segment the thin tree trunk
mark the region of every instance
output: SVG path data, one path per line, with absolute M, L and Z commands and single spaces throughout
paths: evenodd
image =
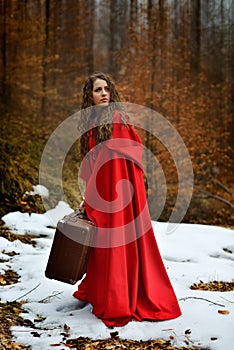
M 201 31 L 201 0 L 195 0 L 191 3 L 193 4 L 192 8 L 191 23 L 192 29 L 191 27 L 192 35 L 192 39 L 193 57 L 192 63 L 196 73 L 198 73 L 200 69 L 200 51 Z
M 7 90 L 7 61 L 6 52 L 7 48 L 6 41 L 7 40 L 6 35 L 6 30 L 7 10 L 7 2 L 6 0 L 2 0 L 1 3 L 1 9 L 0 7 L 1 12 L 2 24 L 1 23 L 2 33 L 1 32 L 2 40 L 1 46 L 2 58 L 2 68 L 1 89 L 1 96 L 2 96 L 1 100 L 1 104 L 3 108 L 3 112 L 7 112 L 8 88 Z
M 48 55 L 48 51 L 49 31 L 49 27 L 50 7 L 50 0 L 46 0 L 45 3 L 45 38 L 43 54 L 42 69 L 42 97 L 41 108 L 42 116 L 45 117 L 46 113 L 46 105 L 47 95 L 46 97 L 47 91 L 47 65 L 46 60 Z
M 94 21 L 93 19 L 95 15 L 95 1 L 93 0 L 89 0 L 88 3 L 87 12 L 88 10 L 87 17 L 87 21 L 88 29 L 87 33 L 88 55 L 87 59 L 88 63 L 88 72 L 89 74 L 93 73 L 94 67 L 94 51 L 93 47 L 94 37 Z
M 110 39 L 109 56 L 110 54 L 109 63 L 109 70 L 112 70 L 112 74 L 115 78 L 116 74 L 116 73 L 114 61 L 115 42 L 115 16 L 116 18 L 115 9 L 115 0 L 110 0 Z

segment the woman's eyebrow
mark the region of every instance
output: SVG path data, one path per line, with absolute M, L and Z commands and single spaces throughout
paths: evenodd
M 102 86 L 98 86 L 93 89 L 96 90 L 102 88 Z M 109 86 L 107 85 L 105 85 L 104 88 L 109 88 Z

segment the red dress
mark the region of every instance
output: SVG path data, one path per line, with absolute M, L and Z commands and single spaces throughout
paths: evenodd
M 141 164 L 142 144 L 139 137 L 131 126 L 126 127 L 121 120 L 119 112 L 115 111 L 113 117 L 113 125 L 112 138 L 99 147 L 90 140 L 90 151 L 87 160 L 83 161 L 82 177 L 86 180 L 85 204 L 88 217 L 98 227 L 98 231 L 95 246 L 91 250 L 86 276 L 73 294 L 76 298 L 89 302 L 93 308 L 92 312 L 108 326 L 123 326 L 133 320 L 137 321 L 148 320 L 156 321 L 176 318 L 182 314 L 161 257 L 155 238 L 148 209 L 143 177 L 143 170 Z

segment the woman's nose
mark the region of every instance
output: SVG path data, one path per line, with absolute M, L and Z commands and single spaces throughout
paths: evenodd
M 104 89 L 102 89 L 102 95 L 106 95 L 106 90 Z

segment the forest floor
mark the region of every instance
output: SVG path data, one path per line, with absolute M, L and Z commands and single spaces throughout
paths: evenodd
M 145 349 L 149 350 L 153 349 L 158 350 L 163 349 L 168 350 L 187 349 L 191 350 L 202 349 L 195 347 L 173 347 L 170 341 L 162 339 L 144 341 L 126 340 L 118 338 L 118 332 L 110 332 L 111 337 L 107 339 L 94 340 L 86 337 L 79 337 L 75 339 L 69 339 L 69 329 L 64 329 L 64 345 L 66 348 L 70 348 L 82 350 L 109 349 Z M 23 318 L 20 314 L 24 312 L 22 305 L 24 302 L 19 302 L 17 300 L 10 302 L 0 302 L 0 331 L 1 335 L 0 344 L 0 349 L 30 349 L 32 348 L 15 342 L 12 336 L 11 327 L 16 326 L 24 326 L 36 330 L 31 332 L 36 337 L 40 335 L 37 332 L 37 319 L 34 323 L 27 319 Z M 10 241 L 19 240 L 24 243 L 33 245 L 36 243 L 32 241 L 33 236 L 27 235 L 20 235 L 10 232 L 2 221 L 0 227 L 0 237 L 6 238 Z M 2 276 L 0 273 L 0 286 L 14 285 L 20 277 L 18 274 L 9 268 Z M 54 348 L 56 348 L 56 344 L 52 344 Z M 57 344 L 58 347 L 61 344 Z M 207 350 L 204 347 L 203 350 Z
M 111 337 L 107 339 L 94 340 L 86 337 L 79 337 L 75 339 L 69 339 L 69 329 L 64 329 L 64 347 L 69 348 L 82 350 L 115 349 L 123 349 L 162 350 L 160 349 L 169 350 L 186 350 L 208 350 L 208 348 L 195 347 L 176 347 L 172 346 L 170 341 L 162 339 L 143 341 L 139 341 L 124 339 L 120 339 L 117 332 L 110 332 Z M 35 338 L 40 335 L 37 332 L 37 319 L 33 324 L 33 322 L 20 316 L 24 311 L 22 307 L 23 302 L 12 301 L 14 302 L 0 302 L 0 330 L 1 334 L 0 345 L 0 349 L 31 349 L 31 347 L 17 343 L 12 339 L 11 327 L 16 326 L 23 326 L 36 330 L 31 332 Z M 0 275 L 0 285 L 8 285 L 16 283 L 19 277 L 13 270 L 7 270 L 4 276 Z M 7 238 L 11 240 L 19 239 L 25 243 L 30 244 L 29 238 L 25 239 L 25 236 L 12 234 L 2 225 L 1 226 L 0 236 Z M 62 345 L 61 344 L 50 344 L 55 348 Z
M 90 350 L 101 349 L 133 349 L 152 350 L 150 349 L 158 350 L 162 349 L 169 350 L 187 349 L 188 350 L 208 350 L 208 348 L 191 346 L 176 347 L 172 346 L 173 336 L 171 340 L 160 339 L 144 341 L 139 341 L 119 338 L 118 332 L 110 332 L 110 338 L 106 339 L 91 339 L 86 337 L 70 338 L 69 331 L 69 327 L 64 328 L 63 336 L 63 341 L 64 349 L 67 348 Z M 18 326 L 30 327 L 30 331 L 33 337 L 39 337 L 38 330 L 38 324 L 39 320 L 30 321 L 30 320 L 21 316 L 21 314 L 25 312 L 23 308 L 24 301 L 19 302 L 16 300 L 9 302 L 0 302 L 0 330 L 1 334 L 0 349 L 30 349 L 32 348 L 15 342 L 12 336 L 11 327 Z M 18 240 L 27 244 L 36 245 L 33 240 L 34 236 L 17 234 L 13 233 L 1 221 L 0 226 L 0 236 L 12 242 Z M 195 284 L 190 286 L 191 289 L 207 290 L 212 291 L 227 291 L 234 290 L 234 281 L 231 283 L 227 283 L 221 282 L 217 283 L 213 282 Z M 13 285 L 17 283 L 20 276 L 9 267 L 9 271 L 7 269 L 3 275 L 0 274 L 0 285 L 2 286 Z M 28 206 L 33 211 L 34 208 L 30 207 L 31 203 L 26 203 L 25 201 L 24 206 Z M 55 348 L 62 345 L 60 344 L 50 344 Z M 6 254 L 15 254 L 13 252 Z
M 115 349 L 123 349 L 162 350 L 160 349 L 169 350 L 199 350 L 210 350 L 207 348 L 184 346 L 180 348 L 172 346 L 170 341 L 162 339 L 144 341 L 140 341 L 125 339 L 120 339 L 117 332 L 110 332 L 111 337 L 107 339 L 94 340 L 86 337 L 79 337 L 75 339 L 69 338 L 69 328 L 64 330 L 64 347 L 69 348 L 82 350 Z M 31 347 L 16 343 L 12 337 L 11 327 L 16 326 L 25 326 L 35 330 L 31 331 L 34 337 L 40 336 L 37 332 L 38 326 L 38 319 L 34 323 L 26 318 L 22 318 L 20 314 L 25 312 L 22 306 L 24 302 L 18 302 L 16 300 L 11 302 L 0 302 L 0 330 L 1 334 L 0 345 L 0 349 L 31 349 Z M 222 291 L 227 290 L 234 290 L 234 281 L 230 286 L 230 283 L 218 283 L 211 282 L 209 283 L 202 283 L 189 287 L 193 289 Z M 1 222 L 0 231 L 0 236 L 6 238 L 11 241 L 18 239 L 27 244 L 34 244 L 30 236 L 12 234 Z M 16 273 L 9 269 L 4 275 L 0 275 L 0 285 L 11 285 L 15 284 L 20 276 Z M 55 348 L 62 345 L 61 344 L 50 344 Z

